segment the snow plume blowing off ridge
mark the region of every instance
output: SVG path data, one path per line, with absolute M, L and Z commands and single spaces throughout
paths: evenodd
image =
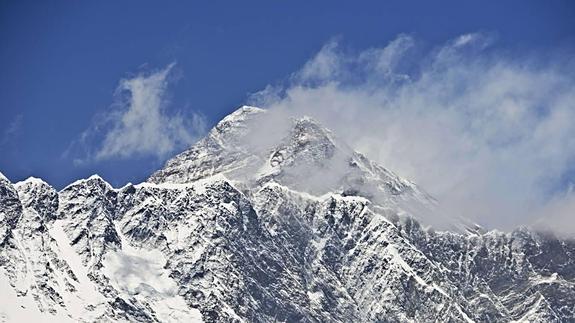
M 167 110 L 169 103 L 166 95 L 169 84 L 172 80 L 170 74 L 176 63 L 172 63 L 163 69 L 149 73 L 141 73 L 131 78 L 121 80 L 117 89 L 114 102 L 108 110 L 96 116 L 89 128 L 82 133 L 78 141 L 73 142 L 67 153 L 74 148 L 74 153 L 83 157 L 75 159 L 75 163 L 80 163 L 118 158 L 130 158 L 136 156 L 154 156 L 160 159 L 164 159 L 178 150 L 186 148 L 196 141 L 200 135 L 206 132 L 206 123 L 204 117 L 196 113 L 185 115 L 177 110 L 175 114 L 169 114 Z
M 359 151 L 388 168 L 419 184 L 440 201 L 438 212 L 454 217 L 464 216 L 490 228 L 510 229 L 519 225 L 533 225 L 567 234 L 575 233 L 575 195 L 573 191 L 575 152 L 575 68 L 573 58 L 560 57 L 544 62 L 532 57 L 510 57 L 491 48 L 492 38 L 482 34 L 467 34 L 459 37 L 438 48 L 426 51 L 411 36 L 401 35 L 383 48 L 373 48 L 357 53 L 346 52 L 335 40 L 328 43 L 283 85 L 271 85 L 251 96 L 250 104 L 266 107 L 280 126 L 287 116 L 309 115 L 328 127 Z

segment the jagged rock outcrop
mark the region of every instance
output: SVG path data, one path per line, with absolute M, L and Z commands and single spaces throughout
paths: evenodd
M 14 185 L 0 175 L 0 287 L 6 292 L 0 304 L 0 321 L 43 320 L 99 321 L 312 322 L 512 322 L 575 322 L 575 241 L 521 228 L 509 233 L 493 231 L 486 232 L 462 223 L 453 231 L 439 231 L 422 225 L 437 202 L 412 182 L 406 181 L 346 146 L 332 133 L 310 118 L 287 120 L 270 128 L 271 117 L 263 110 L 244 106 L 220 122 L 204 139 L 171 160 L 144 183 L 114 188 L 97 176 L 75 182 L 59 192 L 40 180 L 32 178 Z

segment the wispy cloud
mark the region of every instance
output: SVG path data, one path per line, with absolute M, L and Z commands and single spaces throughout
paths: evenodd
M 18 136 L 21 131 L 22 126 L 23 122 L 23 116 L 22 114 L 18 114 L 12 120 L 3 131 L 1 140 L 0 141 L 0 146 L 7 144 L 13 141 Z
M 90 126 L 73 145 L 74 150 L 82 149 L 82 156 L 76 156 L 75 162 L 100 161 L 110 159 L 121 159 L 145 156 L 154 156 L 159 159 L 163 159 L 176 150 L 188 146 L 204 133 L 206 127 L 205 120 L 201 115 L 194 113 L 185 114 L 181 112 L 169 114 L 167 108 L 169 102 L 166 97 L 166 93 L 170 80 L 169 75 L 176 64 L 172 63 L 165 68 L 151 73 L 142 73 L 132 78 L 122 79 L 117 89 L 115 101 L 107 111 L 96 116 Z
M 252 104 L 261 104 L 273 111 L 298 115 L 309 115 L 319 120 L 340 134 L 354 147 L 385 166 L 418 183 L 442 202 L 440 211 L 451 215 L 468 217 L 488 226 L 508 229 L 517 225 L 539 223 L 543 216 L 555 227 L 562 227 L 566 231 L 575 232 L 575 218 L 559 214 L 575 214 L 572 191 L 566 189 L 567 177 L 575 159 L 575 68 L 572 60 L 556 57 L 545 62 L 537 58 L 505 55 L 491 48 L 494 38 L 482 34 L 466 34 L 424 53 L 414 51 L 418 41 L 407 35 L 401 35 L 385 47 L 369 49 L 359 53 L 348 53 L 340 49 L 337 42 L 330 42 L 284 85 L 270 86 L 253 96 Z

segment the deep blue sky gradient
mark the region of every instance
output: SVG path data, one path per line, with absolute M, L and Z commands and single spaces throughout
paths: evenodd
M 64 156 L 64 151 L 90 124 L 93 116 L 109 107 L 119 80 L 147 69 L 159 69 L 176 60 L 180 79 L 170 90 L 173 109 L 192 109 L 203 113 L 211 125 L 243 103 L 248 95 L 285 78 L 298 69 L 331 38 L 339 37 L 350 51 L 384 45 L 401 33 L 409 33 L 430 46 L 440 44 L 461 34 L 480 31 L 496 35 L 499 49 L 520 55 L 536 52 L 540 55 L 560 51 L 572 51 L 575 47 L 575 1 L 499 1 L 240 1 L 48 1 L 0 1 L 0 171 L 14 182 L 30 176 L 37 176 L 60 188 L 74 180 L 97 172 L 115 186 L 143 180 L 164 162 L 151 157 L 103 161 L 74 167 L 71 156 Z

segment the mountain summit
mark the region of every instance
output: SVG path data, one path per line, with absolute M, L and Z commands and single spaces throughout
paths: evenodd
M 205 138 L 175 157 L 143 183 L 114 188 L 97 175 L 75 182 L 58 192 L 42 180 L 33 178 L 14 184 L 0 174 L 0 321 L 20 321 L 251 322 L 510 322 L 575 322 L 575 242 L 522 228 L 509 233 L 478 230 L 472 226 L 458 225 L 456 231 L 439 231 L 420 225 L 436 207 L 436 201 L 415 184 L 403 179 L 348 147 L 334 134 L 310 118 L 284 118 L 254 107 L 242 107 L 218 123 Z

